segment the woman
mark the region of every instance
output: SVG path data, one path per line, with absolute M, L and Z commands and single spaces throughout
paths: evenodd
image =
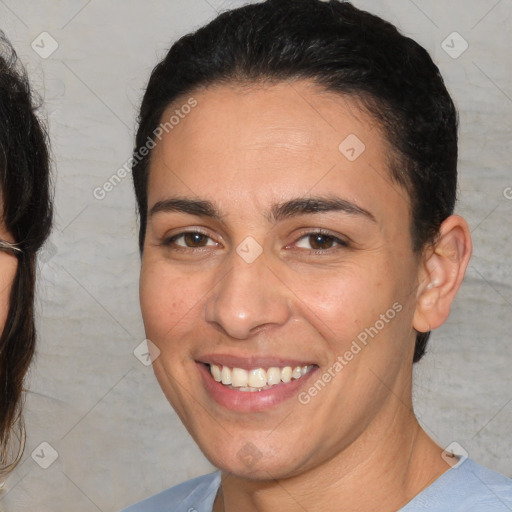
M 28 80 L 11 45 L 0 31 L 0 181 L 1 193 L 0 261 L 0 384 L 0 476 L 5 476 L 21 458 L 24 444 L 24 432 L 22 419 L 23 381 L 34 353 L 35 340 L 34 315 L 34 294 L 36 267 L 36 254 L 49 235 L 52 218 L 52 207 L 50 193 L 50 170 L 47 135 L 43 126 L 36 115 Z
M 266 511 L 326 511 L 511 510 L 512 481 L 438 446 L 419 425 L 412 408 L 412 366 L 424 355 L 429 332 L 443 324 L 464 276 L 472 250 L 467 222 L 453 213 L 457 186 L 457 113 L 436 66 L 424 49 L 383 20 L 337 0 L 270 0 L 224 13 L 208 25 L 178 41 L 153 72 L 142 103 L 132 173 L 140 215 L 141 307 L 155 373 L 167 398 L 205 455 L 221 471 L 179 485 L 126 510 L 130 512 L 184 510 L 203 512 Z

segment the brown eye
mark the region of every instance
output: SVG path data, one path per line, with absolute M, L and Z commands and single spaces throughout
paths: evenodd
M 312 249 L 317 250 L 326 250 L 331 248 L 334 244 L 334 238 L 331 236 L 318 233 L 316 234 L 312 234 L 308 236 L 308 240 L 310 245 Z
M 341 247 L 347 247 L 348 245 L 346 242 L 332 235 L 320 232 L 312 232 L 301 237 L 296 244 L 296 246 L 302 249 L 307 249 L 311 251 L 324 251 L 335 250 Z
M 183 235 L 183 240 L 186 246 L 191 248 L 202 247 L 206 246 L 209 238 L 201 233 L 187 233 Z
M 171 247 L 173 246 L 185 249 L 189 248 L 194 249 L 213 246 L 219 246 L 208 236 L 200 232 L 183 232 L 166 239 L 163 243 L 163 245 Z

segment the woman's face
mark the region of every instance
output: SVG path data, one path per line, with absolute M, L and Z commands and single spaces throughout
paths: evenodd
M 148 188 L 148 223 L 141 270 L 140 297 L 147 337 L 154 343 L 154 371 L 165 394 L 204 453 L 217 467 L 244 477 L 277 478 L 297 474 L 329 461 L 357 441 L 360 457 L 374 446 L 371 441 L 398 416 L 411 413 L 405 405 L 410 399 L 411 371 L 415 334 L 412 327 L 421 264 L 411 248 L 408 194 L 391 180 L 387 169 L 389 149 L 376 123 L 361 111 L 352 100 L 323 92 L 306 82 L 259 87 L 214 86 L 194 95 L 198 105 L 161 139 L 153 151 Z M 166 121 L 179 105 L 175 105 L 163 117 Z
M 17 266 L 17 258 L 13 255 L 0 250 L 0 336 L 3 331 L 9 310 L 11 288 L 16 274 Z M 3 223 L 0 223 L 0 239 L 11 243 L 14 241 L 11 234 L 7 230 Z

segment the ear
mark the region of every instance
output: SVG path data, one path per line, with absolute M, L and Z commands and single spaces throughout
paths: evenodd
M 419 332 L 427 332 L 442 325 L 448 317 L 452 303 L 461 284 L 472 252 L 472 243 L 469 228 L 466 221 L 458 215 L 452 215 L 443 222 L 439 231 L 439 236 L 434 246 L 427 249 L 423 256 L 422 266 L 419 277 L 420 280 L 417 293 L 417 303 L 412 326 Z

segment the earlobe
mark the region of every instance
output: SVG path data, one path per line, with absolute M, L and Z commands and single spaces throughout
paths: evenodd
M 462 282 L 471 254 L 472 246 L 469 228 L 465 220 L 457 215 L 452 215 L 443 222 L 439 231 L 439 236 L 434 246 L 429 248 L 425 253 L 421 272 L 419 276 L 420 282 L 418 288 L 416 309 L 413 321 L 413 327 L 419 332 L 426 332 L 436 328 L 443 324 L 449 315 L 451 305 Z

